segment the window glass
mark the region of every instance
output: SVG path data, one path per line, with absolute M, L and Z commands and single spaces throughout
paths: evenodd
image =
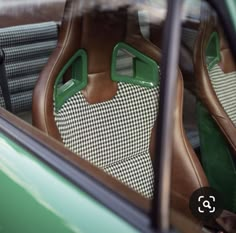
M 158 116 L 158 108 L 160 85 L 160 73 L 162 32 L 167 10 L 165 1 L 70 1 L 66 6 L 64 1 L 18 1 L 0 2 L 5 10 L 0 12 L 1 23 L 6 22 L 0 29 L 0 41 L 4 61 L 1 71 L 4 82 L 1 86 L 0 105 L 41 131 L 51 132 L 50 136 L 57 139 L 69 150 L 73 152 L 82 159 L 91 163 L 110 175 L 111 179 L 117 180 L 148 200 L 152 200 L 153 192 L 153 176 L 154 142 L 150 139 L 154 137 L 156 129 L 156 120 Z M 42 105 L 47 113 L 42 113 Z M 68 41 L 64 41 L 71 32 Z M 63 9 L 67 7 L 63 17 Z M 50 90 L 50 95 L 44 90 Z
M 30 124 L 34 128 L 38 129 L 60 142 L 77 157 L 92 164 L 91 168 L 88 172 L 95 176 L 94 167 L 98 168 L 107 174 L 104 184 L 108 181 L 110 187 L 117 187 L 124 197 L 129 197 L 131 192 L 145 202 L 146 209 L 150 208 L 153 192 L 155 145 L 158 129 L 160 85 L 162 81 L 160 66 L 163 56 L 163 35 L 167 12 L 167 0 L 155 0 L 143 1 L 133 0 L 111 1 L 99 0 L 95 1 L 70 1 L 66 6 L 64 0 L 44 1 L 0 1 L 0 48 L 3 61 L 0 65 L 1 86 L 0 95 L 0 106 Z M 205 1 L 195 0 L 186 0 L 183 6 L 180 57 L 176 73 L 177 78 L 176 97 L 172 100 L 174 104 L 173 123 L 173 143 L 169 143 L 173 152 L 171 198 L 171 207 L 189 219 L 193 217 L 189 211 L 187 202 L 197 187 L 208 184 L 220 193 L 224 200 L 224 209 L 232 212 L 236 211 L 233 207 L 235 178 L 234 139 L 230 139 L 236 121 L 235 80 L 236 67 L 229 47 L 225 38 L 224 31 L 215 12 Z M 227 119 L 227 124 L 222 122 L 222 118 Z M 194 172 L 197 166 L 198 172 L 199 176 Z M 182 110 L 182 101 L 184 97 L 184 106 Z M 63 14 L 65 5 L 67 8 Z

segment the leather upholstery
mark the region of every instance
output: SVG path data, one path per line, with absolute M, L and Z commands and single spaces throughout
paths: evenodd
M 112 98 L 116 93 L 117 89 L 117 84 L 111 81 L 110 77 L 111 55 L 114 45 L 118 42 L 123 41 L 135 48 L 146 55 L 152 58 L 160 64 L 161 56 L 160 50 L 154 45 L 143 38 L 135 21 L 126 27 L 127 19 L 126 9 L 121 9 L 116 13 L 107 11 L 100 14 L 96 10 L 89 13 L 85 13 L 83 17 L 78 15 L 79 9 L 79 1 L 68 0 L 66 6 L 58 45 L 56 49 L 42 73 L 35 89 L 33 101 L 33 121 L 34 125 L 49 135 L 61 141 L 61 138 L 55 123 L 53 113 L 53 85 L 58 74 L 62 68 L 69 59 L 78 49 L 83 48 L 87 51 L 89 63 L 88 68 L 88 85 L 82 92 L 88 102 L 92 104 L 108 100 Z M 200 187 L 208 185 L 206 178 L 200 164 L 183 131 L 182 120 L 183 84 L 181 73 L 179 71 L 178 77 L 176 105 L 174 117 L 175 121 L 175 126 L 173 132 L 174 142 L 173 149 L 174 157 L 173 161 L 172 192 L 172 203 L 173 207 L 183 212 L 189 217 L 191 216 L 188 206 L 188 200 L 193 191 Z M 150 153 L 152 157 L 154 156 L 155 130 L 153 128 L 150 147 Z
M 219 63 L 219 65 L 223 71 L 223 72 L 228 73 L 234 71 L 236 71 L 236 67 L 228 46 L 223 36 L 223 33 L 219 26 L 214 17 L 206 6 L 204 5 L 201 12 L 201 22 L 198 37 L 196 41 L 194 53 L 194 66 L 196 75 L 196 81 L 197 95 L 200 99 L 203 104 L 208 110 L 215 121 L 225 136 L 235 152 L 236 150 L 236 129 L 233 123 L 226 113 L 224 109 L 218 99 L 211 83 L 207 68 L 205 57 L 205 53 L 206 49 L 210 36 L 214 32 L 218 32 L 219 37 L 220 41 L 220 52 L 221 60 Z

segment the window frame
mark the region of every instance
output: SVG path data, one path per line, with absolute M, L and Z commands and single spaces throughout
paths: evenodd
M 45 135 L 3 109 L 0 109 L 0 131 L 15 142 L 30 152 L 79 188 L 83 190 L 95 199 L 142 232 L 154 232 L 158 229 L 161 231 L 170 230 L 169 218 L 170 214 L 169 201 L 171 173 L 171 151 L 167 146 L 167 141 L 170 145 L 169 135 L 171 135 L 171 126 L 173 122 L 171 117 L 165 117 L 169 115 L 173 116 L 173 103 L 174 89 L 177 77 L 177 72 L 175 68 L 177 67 L 180 42 L 181 12 L 181 7 L 185 0 L 168 0 L 168 8 L 165 27 L 163 57 L 161 68 L 162 77 L 160 99 L 160 110 L 159 121 L 161 123 L 161 136 L 157 138 L 156 146 L 155 175 L 155 187 L 154 198 L 152 205 L 151 216 L 147 209 L 138 207 L 133 203 L 129 201 L 117 191 L 107 186 L 107 184 L 101 180 L 102 175 L 95 177 L 81 169 L 75 156 L 53 140 L 49 139 Z M 230 18 L 229 11 L 224 1 L 219 2 L 215 0 L 207 0 L 213 7 L 220 16 L 222 22 L 232 50 L 236 59 L 236 46 L 233 46 L 233 42 L 236 37 L 236 31 L 231 29 L 235 27 L 232 18 Z M 147 203 L 138 197 L 144 207 Z M 161 182 L 156 178 L 161 176 Z M 49 141 L 51 145 L 44 142 Z M 229 13 L 226 16 L 225 12 Z M 164 198 L 166 200 L 163 204 Z

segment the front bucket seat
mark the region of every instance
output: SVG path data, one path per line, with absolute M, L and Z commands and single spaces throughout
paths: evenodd
M 153 172 L 151 158 L 154 154 L 155 136 L 156 126 L 155 122 L 158 112 L 158 102 L 160 78 L 159 67 L 161 56 L 160 50 L 142 37 L 140 32 L 137 32 L 137 23 L 130 23 L 126 8 L 121 8 L 114 10 L 99 11 L 96 7 L 86 11 L 80 8 L 82 3 L 76 0 L 67 0 L 57 47 L 43 71 L 35 88 L 33 102 L 33 121 L 34 125 L 49 135 L 64 143 L 66 147 L 138 192 L 148 198 L 152 198 Z M 174 117 L 175 125 L 173 131 L 174 143 L 173 148 L 174 158 L 173 163 L 172 196 L 172 206 L 189 216 L 191 216 L 188 206 L 189 197 L 195 189 L 208 185 L 207 181 L 200 164 L 183 131 L 182 120 L 183 85 L 181 73 L 178 72 L 177 92 Z

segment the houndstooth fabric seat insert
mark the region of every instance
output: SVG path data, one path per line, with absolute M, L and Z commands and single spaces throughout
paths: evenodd
M 10 100 L 12 108 L 12 112 L 16 113 L 31 110 L 32 106 L 32 93 L 40 72 L 46 64 L 49 56 L 55 48 L 57 44 L 58 30 L 57 22 L 44 22 L 46 23 L 41 23 L 2 28 L 0 30 L 0 48 L 4 51 L 5 57 L 5 65 L 6 77 L 8 81 L 8 86 L 10 94 Z M 0 106 L 5 108 L 5 102 L 1 92 L 0 93 Z
M 208 71 L 209 73 L 210 79 L 217 96 L 219 100 L 225 111 L 236 127 L 236 91 L 235 93 L 236 85 L 236 71 L 234 72 L 228 73 L 224 73 L 218 64 L 216 64 L 212 69 Z
M 97 166 L 103 169 L 108 173 L 146 197 L 152 197 L 153 174 L 151 160 L 149 153 L 149 148 L 151 133 L 157 115 L 158 107 L 158 98 L 159 88 L 147 88 L 125 83 L 118 83 L 118 90 L 116 96 L 111 100 L 96 104 L 89 104 L 84 97 L 81 92 L 79 92 L 66 101 L 62 107 L 58 112 L 54 111 L 55 120 L 65 146 L 85 159 Z
M 103 169 L 109 174 L 115 177 L 122 182 L 128 186 L 132 187 L 133 189 L 142 194 L 148 198 L 152 198 L 153 186 L 154 179 L 153 175 L 152 166 L 149 153 L 146 150 L 146 152 L 139 154 L 136 155 L 127 159 L 122 160 Z

